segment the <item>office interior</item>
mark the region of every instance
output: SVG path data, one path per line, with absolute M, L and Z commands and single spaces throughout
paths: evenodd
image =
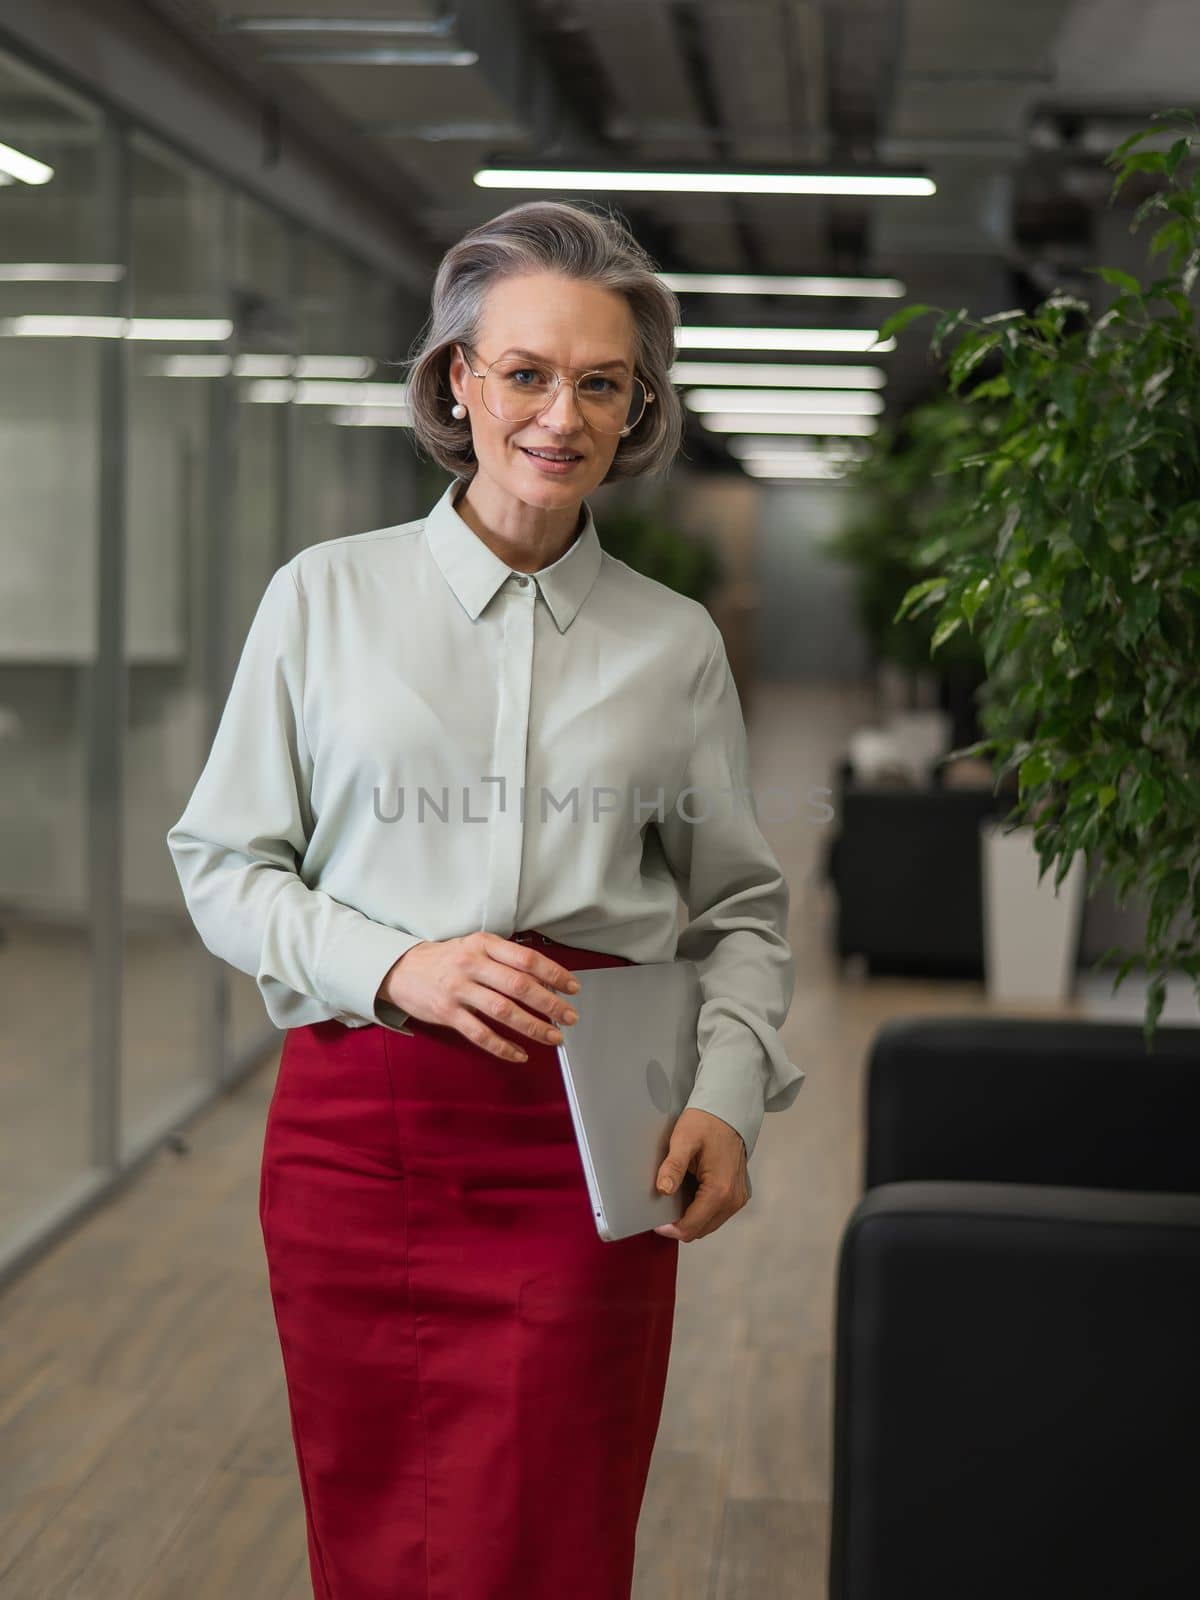
M 789 878 L 797 988 L 783 1038 L 809 1078 L 789 1114 L 766 1119 L 753 1166 L 753 1204 L 714 1237 L 683 1249 L 671 1380 L 639 1533 L 636 1595 L 862 1600 L 1194 1595 L 1200 1578 L 1189 1439 L 1200 1396 L 1184 1333 L 1200 1297 L 1200 1165 L 1192 1151 L 1200 1093 L 1200 1003 L 1186 971 L 1170 975 L 1154 1059 L 1140 1045 L 1148 976 L 1136 967 L 1114 994 L 1110 949 L 1144 935 L 1147 905 L 1077 871 L 1069 904 L 1028 882 L 1013 964 L 1001 971 L 998 901 L 1029 865 L 1012 855 L 988 877 L 983 825 L 1003 807 L 981 757 L 944 758 L 980 737 L 973 682 L 928 662 L 889 660 L 864 618 L 860 571 L 831 548 L 863 511 L 856 462 L 945 384 L 923 330 L 880 341 L 884 320 L 917 301 L 991 317 L 1063 289 L 1101 315 L 1121 291 L 1091 268 L 1146 274 L 1146 241 L 1104 158 L 1159 111 L 1200 103 L 1200 8 L 1169 0 L 363 0 L 0 0 L 0 1584 L 4 1595 L 295 1600 L 309 1593 L 300 1495 L 254 1206 L 262 1132 L 282 1045 L 253 979 L 213 959 L 190 923 L 164 840 L 197 778 L 255 606 L 275 569 L 310 544 L 422 516 L 449 480 L 414 448 L 396 369 L 419 334 L 438 257 L 466 228 L 535 193 L 617 206 L 680 293 L 685 449 L 665 480 L 604 485 L 591 499 L 599 531 L 650 525 L 700 560 L 738 684 L 764 829 Z M 919 174 L 932 193 L 817 193 L 621 187 L 620 174 L 861 171 Z M 810 367 L 841 406 L 820 425 L 755 434 L 753 407 L 722 416 L 703 396 L 724 382 L 814 389 Z M 572 169 L 614 173 L 599 191 L 571 186 Z M 512 168 L 552 169 L 550 185 L 522 187 Z

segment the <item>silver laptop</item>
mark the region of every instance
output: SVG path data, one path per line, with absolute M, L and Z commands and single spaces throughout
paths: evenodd
M 677 1220 L 695 1196 L 696 1179 L 689 1171 L 677 1192 L 664 1196 L 655 1189 L 658 1168 L 668 1152 L 671 1130 L 693 1087 L 698 1067 L 697 1028 L 702 992 L 696 963 L 679 960 L 574 971 L 581 988 L 571 999 L 579 1020 L 563 1030 L 564 1042 L 557 1049 L 597 1229 L 602 1240 L 613 1241 Z

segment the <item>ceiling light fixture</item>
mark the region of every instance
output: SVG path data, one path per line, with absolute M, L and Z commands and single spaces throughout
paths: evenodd
M 63 315 L 23 315 L 0 320 L 0 334 L 16 337 L 123 337 L 125 330 L 125 319 L 101 315 L 89 316 Z
M 797 474 L 820 470 L 826 470 L 844 472 L 849 464 L 816 453 L 806 456 L 792 455 L 739 458 L 742 468 L 751 475 L 792 473 Z
M 10 178 L 32 185 L 41 185 L 49 182 L 54 175 L 54 168 L 4 143 L 0 143 L 0 171 Z
M 123 265 L 112 263 L 50 263 L 0 262 L 0 282 L 117 282 L 124 276 Z
M 296 384 L 296 402 L 301 404 L 386 407 L 408 408 L 407 385 L 397 382 L 368 382 L 354 383 L 323 380 L 305 380 Z
M 766 457 L 745 459 L 740 462 L 742 469 L 752 476 L 799 477 L 819 474 L 823 476 L 845 476 L 847 463 L 829 459 L 818 454 L 807 457 L 796 456 Z
M 776 195 L 930 196 L 937 192 L 935 183 L 927 177 L 909 174 L 856 173 L 847 174 L 718 170 L 590 170 L 572 166 L 525 168 L 496 166 L 480 167 L 472 177 L 478 187 L 505 189 L 564 189 L 636 192 L 729 193 Z
M 226 32 L 326 34 L 346 33 L 368 35 L 397 35 L 444 38 L 452 32 L 454 17 L 448 15 L 428 20 L 411 19 L 280 16 L 240 16 L 221 19 L 219 29 Z
M 376 407 L 366 406 L 334 410 L 330 420 L 337 425 L 348 426 L 411 428 L 411 412 L 393 407 Z
M 759 294 L 887 298 L 901 298 L 907 291 L 901 280 L 890 278 L 750 275 L 746 274 L 661 272 L 656 275 L 668 287 L 678 293 L 712 293 L 746 295 Z
M 787 437 L 746 435 L 726 439 L 726 448 L 731 455 L 747 460 L 763 458 L 794 460 L 807 460 L 815 458 L 848 462 L 863 459 L 870 454 L 871 446 L 847 441 L 821 448 L 804 439 L 790 441 Z
M 298 49 L 287 48 L 262 52 L 261 60 L 274 63 L 325 65 L 398 66 L 433 66 L 464 67 L 477 65 L 479 58 L 477 52 L 454 47 L 376 47 L 368 48 Z
M 685 405 L 697 412 L 743 412 L 817 413 L 847 415 L 877 415 L 884 410 L 884 399 L 877 393 L 864 391 L 714 389 L 693 389 L 685 394 Z
M 219 342 L 231 338 L 234 324 L 228 319 L 132 318 L 126 319 L 126 337 L 134 340 Z
M 253 403 L 290 403 L 347 407 L 351 406 L 408 409 L 407 386 L 396 382 L 377 383 L 307 380 L 296 382 L 289 380 L 265 379 L 251 383 L 246 398 Z
M 768 434 L 786 434 L 824 436 L 871 436 L 878 430 L 878 420 L 873 417 L 862 417 L 829 415 L 808 417 L 782 413 L 773 414 L 719 413 L 701 413 L 700 419 L 704 427 L 714 432 L 743 433 L 750 424 L 756 431 Z
M 234 358 L 227 354 L 169 355 L 148 365 L 147 369 L 148 375 L 175 378 L 216 378 L 229 375 L 234 368 Z M 284 376 L 290 369 L 290 359 L 285 357 L 264 358 L 272 363 L 271 371 L 256 370 L 254 376 Z M 253 358 L 241 357 L 241 362 Z
M 851 364 L 841 366 L 795 363 L 694 362 L 676 361 L 669 374 L 674 385 L 704 384 L 725 385 L 817 387 L 859 389 L 882 389 L 886 383 L 886 375 L 881 368 Z
M 676 346 L 685 349 L 783 350 L 859 353 L 870 351 L 886 352 L 895 349 L 895 338 L 880 343 L 877 329 L 772 328 L 768 327 L 683 326 L 676 328 Z
M 0 333 L 12 336 L 37 337 L 123 337 L 139 340 L 220 342 L 232 336 L 233 324 L 229 319 L 127 318 L 106 316 L 46 315 L 23 315 L 0 320 Z
M 189 378 L 208 378 L 234 375 L 238 377 L 260 379 L 315 378 L 351 380 L 367 378 L 375 367 L 372 358 L 353 356 L 298 356 L 247 353 L 234 357 L 227 355 L 179 355 L 166 357 L 152 372 L 159 376 Z
M 375 367 L 375 361 L 371 358 L 356 356 L 302 355 L 296 358 L 295 375 L 303 379 L 332 379 L 351 380 L 369 378 Z
M 834 465 L 817 463 L 793 468 L 786 465 L 774 466 L 770 464 L 758 465 L 744 462 L 742 469 L 751 477 L 761 480 L 770 480 L 780 484 L 811 481 L 834 482 L 844 480 L 847 476 L 845 470 Z

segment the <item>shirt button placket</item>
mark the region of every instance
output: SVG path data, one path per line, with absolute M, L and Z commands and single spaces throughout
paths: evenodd
M 490 784 L 488 875 L 484 927 L 507 937 L 515 929 L 524 832 L 521 810 L 521 789 L 525 782 L 533 661 L 536 585 L 523 573 L 508 580 L 502 593 L 503 629 L 499 660 L 498 706 L 491 774 L 504 777 L 502 811 L 500 784 Z

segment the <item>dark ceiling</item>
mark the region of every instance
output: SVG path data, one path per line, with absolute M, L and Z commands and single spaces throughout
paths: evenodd
M 1105 152 L 1156 110 L 1196 101 L 1200 5 L 1191 0 L 906 0 L 459 0 L 449 7 L 426 0 L 152 0 L 152 5 L 291 119 L 335 149 L 347 167 L 404 216 L 430 264 L 463 230 L 524 196 L 474 186 L 471 174 L 486 161 L 602 160 L 607 164 L 797 165 L 867 163 L 915 167 L 936 179 L 933 198 L 834 198 L 610 193 L 664 270 L 878 275 L 902 279 L 909 298 L 988 314 L 1062 286 L 1094 296 L 1098 287 L 1084 266 L 1136 264 L 1144 247 L 1127 236 L 1133 189 L 1111 210 Z M 686 295 L 686 321 L 876 327 L 896 301 Z M 920 340 L 903 341 L 886 361 L 888 414 L 907 408 L 933 377 Z M 399 64 L 395 51 L 472 51 L 474 65 Z M 298 18 L 327 25 L 299 31 Z

